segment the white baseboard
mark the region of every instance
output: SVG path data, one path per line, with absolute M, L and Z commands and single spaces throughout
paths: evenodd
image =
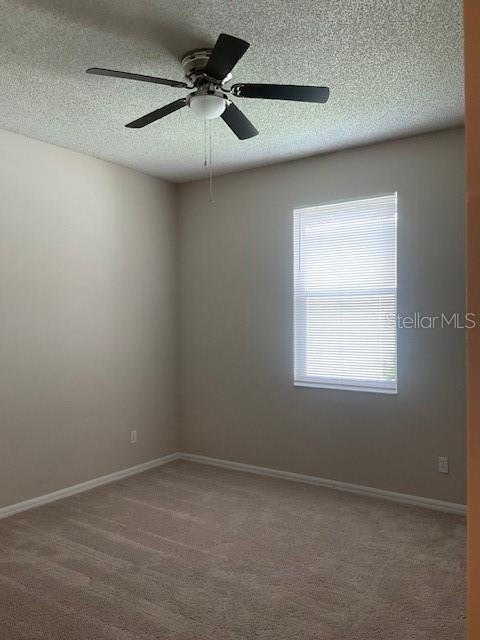
M 179 457 L 179 453 L 173 453 L 141 464 L 90 480 L 43 495 L 11 505 L 0 508 L 0 519 L 24 511 L 46 504 L 89 490 L 102 485 L 116 481 L 162 465 L 175 460 Z
M 225 460 L 194 454 L 180 452 L 171 454 L 122 470 L 103 476 L 47 494 L 0 508 L 0 519 L 24 511 L 68 497 L 154 468 L 179 459 L 267 476 L 339 490 L 350 493 L 384 499 L 402 504 L 421 507 L 443 512 L 466 515 L 466 505 L 417 496 L 393 492 L 361 485 L 353 484 L 285 471 Z
M 425 508 L 438 511 L 462 515 L 466 515 L 467 508 L 465 504 L 454 503 L 418 496 L 409 495 L 375 488 L 363 485 L 359 485 L 291 472 L 284 471 L 242 463 L 213 458 L 200 455 L 185 453 L 179 453 L 177 458 L 194 462 L 231 469 L 303 483 L 339 490 L 350 493 L 389 500 L 397 503 Z

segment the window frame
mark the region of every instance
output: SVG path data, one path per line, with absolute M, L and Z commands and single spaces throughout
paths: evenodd
M 398 191 L 396 190 L 391 192 L 327 201 L 315 205 L 295 207 L 293 211 L 294 264 L 293 301 L 293 383 L 295 387 L 376 393 L 390 395 L 398 395 L 398 328 L 395 323 L 394 353 L 395 369 L 395 378 L 392 384 L 380 379 L 369 381 L 360 379 L 357 384 L 352 377 L 351 381 L 346 377 L 342 383 L 339 378 L 324 376 L 307 376 L 305 364 L 303 368 L 302 380 L 297 380 L 297 348 L 299 324 L 304 336 L 306 332 L 306 314 L 302 313 L 297 319 L 296 309 L 298 302 L 296 282 L 299 269 L 300 246 L 301 238 L 297 230 L 301 213 L 317 208 L 338 205 L 344 205 L 382 197 L 394 197 L 395 210 L 394 215 L 395 235 L 393 255 L 395 275 L 394 286 L 373 288 L 366 292 L 356 293 L 354 291 L 337 293 L 332 292 L 322 294 L 326 297 L 340 298 L 349 295 L 355 298 L 369 295 L 379 295 L 380 290 L 384 295 L 393 294 L 394 298 L 395 317 L 398 309 Z M 304 296 L 305 303 L 311 297 L 322 297 L 321 289 L 312 296 Z

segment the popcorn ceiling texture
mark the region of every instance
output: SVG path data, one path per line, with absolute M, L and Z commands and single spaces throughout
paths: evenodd
M 221 173 L 283 160 L 461 124 L 463 120 L 462 0 L 267 0 L 173 0 L 0 0 L 0 127 L 175 181 L 183 181 L 206 176 L 203 164 L 203 124 L 188 108 L 142 130 L 124 129 L 124 123 L 184 95 L 185 91 L 156 85 L 85 75 L 84 70 L 93 65 L 183 80 L 179 59 L 187 49 L 213 45 L 221 30 L 248 40 L 252 46 L 234 70 L 234 81 L 330 85 L 331 101 L 321 105 L 242 99 L 236 101 L 260 131 L 258 138 L 240 142 L 220 119 L 212 124 L 215 171 Z

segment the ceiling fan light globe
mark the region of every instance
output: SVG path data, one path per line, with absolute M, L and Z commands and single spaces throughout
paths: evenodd
M 208 95 L 194 95 L 190 98 L 189 105 L 192 110 L 195 114 L 203 119 L 214 119 L 222 115 L 226 107 L 226 102 L 225 98 L 215 95 L 206 94 Z

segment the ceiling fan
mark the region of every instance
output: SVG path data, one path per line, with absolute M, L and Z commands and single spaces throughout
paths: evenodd
M 101 68 L 89 68 L 86 73 L 114 77 L 165 85 L 172 87 L 186 89 L 195 89 L 192 93 L 145 115 L 127 124 L 128 128 L 142 128 L 186 106 L 190 107 L 194 113 L 205 119 L 213 119 L 220 116 L 241 141 L 256 136 L 258 131 L 244 114 L 232 101 L 229 96 L 320 103 L 325 103 L 329 96 L 329 89 L 325 87 L 290 85 L 238 83 L 229 87 L 225 86 L 232 78 L 232 70 L 250 46 L 248 42 L 230 35 L 221 33 L 213 49 L 196 49 L 185 54 L 181 61 L 187 83 L 179 81 L 132 73 Z

